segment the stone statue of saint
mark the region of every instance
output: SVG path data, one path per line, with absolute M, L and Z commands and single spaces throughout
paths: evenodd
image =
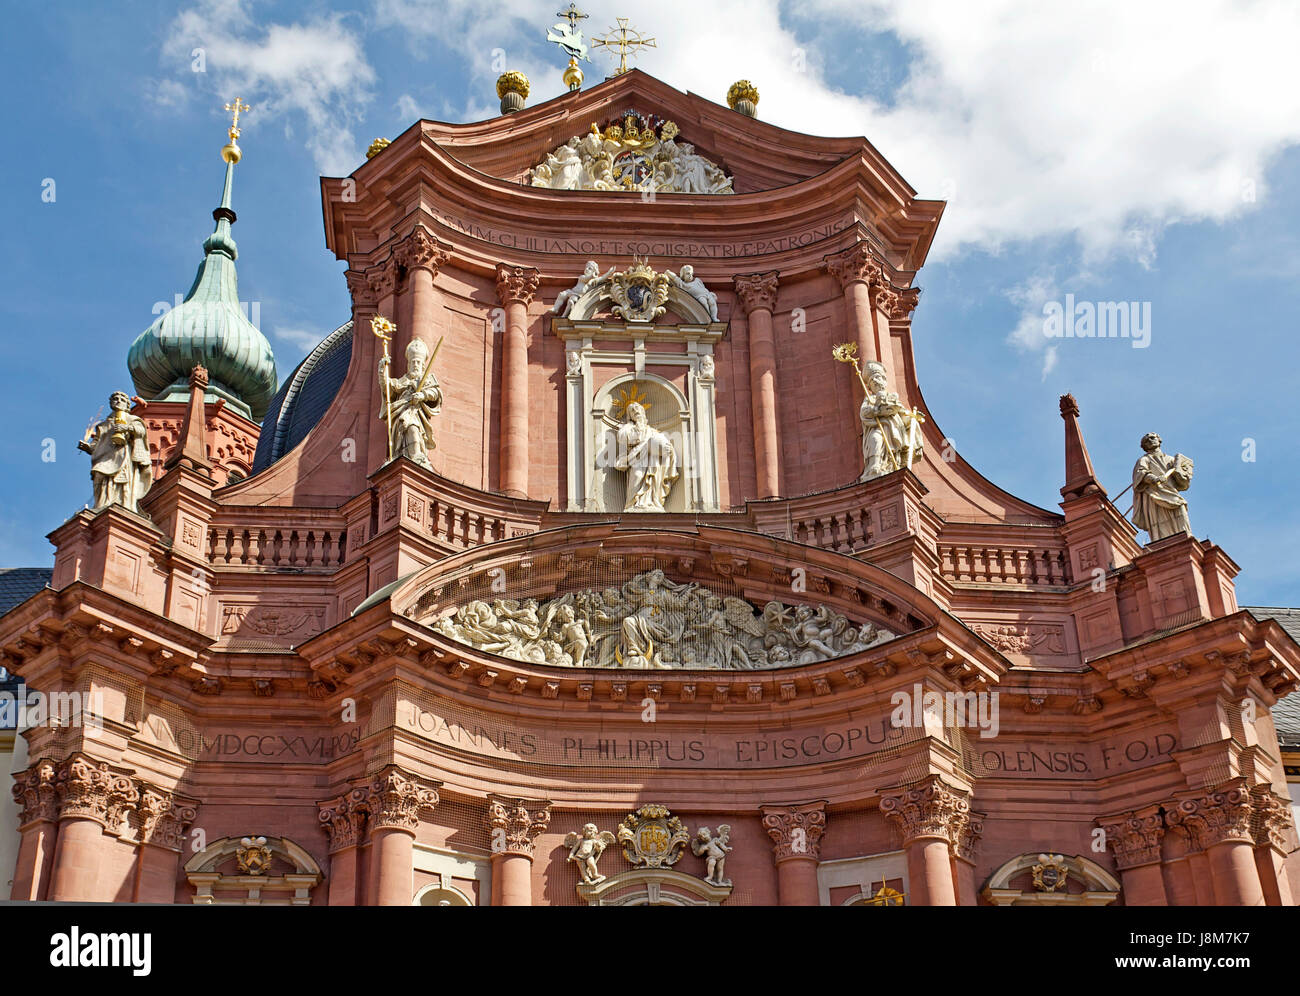
M 716 322 L 718 318 L 718 308 L 717 295 L 708 290 L 702 279 L 695 277 L 693 265 L 687 264 L 682 266 L 679 274 L 668 273 L 669 278 L 675 283 L 686 293 L 700 302 L 710 316 L 710 320 Z
M 561 291 L 551 309 L 552 313 L 569 317 L 577 301 L 587 290 L 607 280 L 611 274 L 615 272 L 613 267 L 603 275 L 600 274 L 599 267 L 595 260 L 589 260 L 586 264 L 582 275 L 572 287 Z
M 1167 455 L 1161 449 L 1161 437 L 1155 433 L 1148 433 L 1140 439 L 1144 455 L 1136 462 L 1133 472 L 1134 506 L 1132 518 L 1134 525 L 1147 531 L 1152 542 L 1183 532 L 1191 533 L 1186 501 L 1179 492 L 1188 490 L 1194 469 L 1191 459 L 1181 454 Z
M 393 460 L 404 456 L 426 469 L 432 469 L 427 453 L 436 446 L 431 418 L 441 413 L 442 393 L 436 377 L 428 367 L 428 346 L 415 338 L 406 349 L 407 373 L 398 379 L 388 376 L 389 356 L 381 356 L 379 363 L 379 380 L 383 399 L 379 416 L 391 426 Z
M 618 430 L 616 440 L 617 447 L 615 469 L 626 472 L 626 495 L 624 512 L 663 512 L 673 483 L 679 478 L 675 448 L 667 435 L 648 424 L 644 408 L 638 401 L 627 404 L 625 422 Z
M 138 503 L 152 485 L 152 464 L 148 446 L 147 427 L 142 419 L 128 412 L 130 397 L 119 390 L 111 395 L 109 401 L 112 414 L 92 427 L 85 438 L 78 443 L 78 448 L 90 453 L 92 459 L 91 474 L 94 491 L 94 511 L 112 504 L 120 504 L 130 511 L 143 515 Z
M 918 420 L 914 414 L 900 404 L 898 395 L 887 390 L 887 378 L 885 366 L 872 360 L 865 365 L 865 384 L 867 392 L 860 408 L 863 436 L 862 444 L 864 468 L 859 480 L 866 481 L 888 474 L 918 461 L 922 454 L 922 441 Z

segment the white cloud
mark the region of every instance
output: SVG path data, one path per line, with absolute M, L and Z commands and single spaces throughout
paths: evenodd
M 321 342 L 324 337 L 319 330 L 277 326 L 273 331 L 275 338 L 289 344 L 299 351 L 305 354 Z
M 923 196 L 951 199 L 932 254 L 937 259 L 973 246 L 994 250 L 1006 243 L 1065 236 L 1076 238 L 1088 261 L 1118 253 L 1150 266 L 1163 228 L 1183 220 L 1226 220 L 1255 206 L 1271 156 L 1300 140 L 1300 61 L 1292 51 L 1300 32 L 1300 6 L 1292 0 L 1189 0 L 1176 6 L 1103 0 L 1043 4 L 1040 0 L 989 0 L 960 4 L 945 0 L 815 0 L 800 13 L 821 28 L 817 38 L 801 38 L 781 24 L 777 0 L 721 0 L 707 4 L 667 0 L 633 19 L 634 25 L 657 37 L 658 48 L 644 53 L 636 64 L 673 85 L 721 101 L 731 81 L 749 77 L 760 87 L 762 117 L 791 129 L 826 135 L 865 134 Z M 495 76 L 494 49 L 533 80 L 532 103 L 561 93 L 559 52 L 545 58 L 530 57 L 557 9 L 551 0 L 380 0 L 374 23 L 400 27 L 413 44 L 435 35 L 465 54 L 473 93 L 487 93 Z M 826 82 L 825 68 L 851 55 L 838 39 L 857 40 L 883 31 L 894 34 L 912 56 L 909 73 L 888 104 L 836 90 Z M 599 51 L 585 69 L 589 83 L 604 74 L 609 64 Z M 582 24 L 588 36 L 605 31 L 607 21 L 595 16 Z M 495 115 L 495 107 L 477 99 L 462 111 Z M 840 66 L 844 77 L 863 67 Z
M 197 5 L 176 15 L 163 44 L 163 58 L 183 72 L 191 70 L 194 49 L 201 47 L 210 85 L 228 101 L 236 92 L 254 107 L 241 122 L 254 126 L 273 119 L 301 117 L 305 121 L 306 144 L 323 174 L 346 175 L 361 161 L 361 150 L 351 130 L 368 100 L 376 75 L 366 59 L 360 37 L 346 25 L 344 15 L 316 16 L 298 24 L 255 24 L 242 0 L 201 0 Z
M 1007 290 L 1006 296 L 1022 310 L 1018 322 L 1007 338 L 1007 342 L 1021 352 L 1034 353 L 1042 350 L 1042 380 L 1055 368 L 1058 358 L 1058 348 L 1045 334 L 1044 303 L 1061 299 L 1061 293 L 1053 270 L 1043 270 L 1028 277 L 1025 281 Z

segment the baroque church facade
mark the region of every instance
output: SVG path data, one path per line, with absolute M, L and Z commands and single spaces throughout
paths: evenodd
M 1000 489 L 954 452 L 920 395 L 911 338 L 921 270 L 944 206 L 920 197 L 867 140 L 808 137 L 759 120 L 755 89 L 738 83 L 723 106 L 633 71 L 530 108 L 521 75 L 501 77 L 502 116 L 466 125 L 419 121 L 345 177 L 320 181 L 327 245 L 346 265 L 352 312 L 280 385 L 270 347 L 237 306 L 233 131 L 221 201 L 192 292 L 137 339 L 127 358 L 136 393 L 89 436 L 97 501 L 50 533 L 56 551 L 48 583 L 0 615 L 0 665 L 45 696 L 78 691 L 96 704 L 92 722 L 32 725 L 13 791 L 12 898 L 25 900 L 330 905 L 1292 905 L 1300 867 L 1275 706 L 1300 681 L 1300 647 L 1282 625 L 1237 606 L 1232 557 L 1182 526 L 1190 462 L 1150 450 L 1156 471 L 1138 474 L 1147 544 L 1095 477 L 1074 398 L 1061 398 L 1064 460 L 1060 510 L 1039 508 Z

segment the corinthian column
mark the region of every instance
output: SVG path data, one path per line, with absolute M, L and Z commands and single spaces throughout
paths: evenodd
M 440 799 L 435 787 L 389 764 L 370 781 L 366 806 L 369 813 L 370 839 L 370 873 L 368 883 L 371 905 L 394 906 L 410 906 L 414 893 L 413 880 L 413 845 L 421 816 L 432 811 Z
M 394 248 L 394 259 L 406 270 L 409 301 L 409 325 L 399 322 L 393 345 L 395 356 L 402 356 L 412 339 L 421 339 L 429 349 L 431 354 L 438 337 L 438 318 L 441 310 L 433 278 L 448 259 L 448 251 L 423 226 L 418 226 Z
M 23 901 L 42 900 L 47 898 L 57 835 L 59 808 L 56 786 L 57 768 L 50 760 L 43 759 L 15 777 L 12 793 L 20 808 L 19 827 L 21 838 L 11 891 L 10 899 Z
M 1185 796 L 1167 815 L 1168 822 L 1186 834 L 1194 847 L 1205 851 L 1208 858 L 1216 903 L 1220 905 L 1243 906 L 1264 905 L 1264 895 L 1255 861 L 1252 828 L 1252 799 L 1244 778 L 1237 778 L 1206 792 Z
M 820 842 L 826 827 L 825 800 L 805 804 L 761 806 L 762 824 L 774 844 L 774 860 L 777 868 L 779 904 L 783 906 L 819 906 L 820 902 L 817 874 L 820 854 Z
M 936 775 L 931 775 L 911 785 L 902 787 L 882 796 L 880 804 L 881 813 L 901 831 L 908 870 L 910 904 L 928 906 L 954 906 L 956 902 L 951 846 L 970 818 L 969 801 Z
M 141 791 L 137 811 L 139 822 L 139 840 L 133 902 L 171 903 L 175 901 L 177 871 L 184 848 L 185 828 L 195 821 L 197 814 L 197 801 L 176 796 L 170 792 L 144 785 Z
M 365 868 L 361 859 L 369 813 L 369 787 L 356 787 L 333 799 L 318 803 L 320 821 L 328 839 L 329 864 L 328 880 L 329 884 L 328 903 L 332 906 L 352 906 L 361 904 L 365 895 Z
M 772 318 L 778 291 L 778 272 L 771 272 L 734 277 L 734 286 L 741 305 L 747 316 L 752 411 L 756 473 L 757 498 L 772 497 L 780 494 L 779 425 L 777 406 L 775 345 Z
M 1138 811 L 1133 811 L 1096 821 L 1104 833 L 1105 844 L 1113 851 L 1117 867 L 1121 876 L 1125 906 L 1167 906 L 1168 900 L 1164 886 L 1161 861 L 1162 841 L 1165 829 L 1159 806 L 1151 806 Z
M 532 906 L 532 868 L 535 838 L 548 828 L 551 816 L 549 801 L 534 801 L 489 797 L 488 818 L 492 855 L 492 905 Z
M 500 468 L 500 487 L 502 491 L 526 496 L 528 491 L 529 450 L 528 443 L 528 413 L 527 307 L 531 302 L 539 284 L 539 272 L 535 269 L 497 264 L 496 283 L 499 299 L 505 311 L 505 329 L 502 344 L 500 408 L 501 413 L 499 462 Z
M 1295 836 L 1295 827 L 1290 800 L 1276 795 L 1267 783 L 1252 788 L 1253 803 L 1252 830 L 1255 841 L 1255 857 L 1266 904 L 1282 906 L 1294 905 L 1285 863 Z
M 52 901 L 88 902 L 109 900 L 114 897 L 99 894 L 98 871 L 103 862 L 106 843 L 105 830 L 119 831 L 128 810 L 139 800 L 139 792 L 129 777 L 110 771 L 107 764 L 75 754 L 59 767 L 55 785 L 59 800 L 60 825 L 49 897 Z
M 861 363 L 871 361 L 886 362 L 888 335 L 882 335 L 872 302 L 872 288 L 882 282 L 883 274 L 881 262 L 868 243 L 858 242 L 847 250 L 825 257 L 827 269 L 840 283 L 843 289 L 846 318 L 853 331 Z

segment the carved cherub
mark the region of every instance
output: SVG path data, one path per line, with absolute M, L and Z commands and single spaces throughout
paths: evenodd
M 615 836 L 609 831 L 599 831 L 595 824 L 588 823 L 583 826 L 581 833 L 571 832 L 566 835 L 564 843 L 569 849 L 567 860 L 577 864 L 582 882 L 586 884 L 597 884 L 606 880 L 606 876 L 599 874 L 597 863 L 604 850 L 615 842 Z
M 733 849 L 729 844 L 730 825 L 718 825 L 716 837 L 707 825 L 697 830 L 696 838 L 691 844 L 693 852 L 697 857 L 706 857 L 706 881 L 716 886 L 727 887 L 732 885 L 731 880 L 724 878 L 726 855 Z

